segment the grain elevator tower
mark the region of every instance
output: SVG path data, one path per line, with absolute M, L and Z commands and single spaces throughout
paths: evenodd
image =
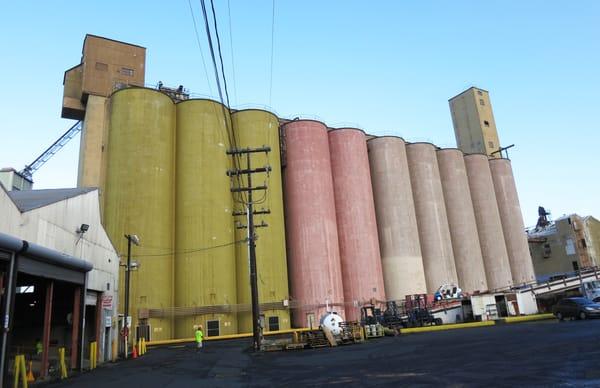
M 481 153 L 486 154 L 491 157 L 501 157 L 499 150 L 500 144 L 488 91 L 474 87 L 471 87 L 449 100 L 455 135 L 457 143 L 457 147 L 467 154 L 474 153 Z

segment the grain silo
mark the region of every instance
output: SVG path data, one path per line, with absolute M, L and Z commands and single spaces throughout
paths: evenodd
M 516 285 L 528 282 L 535 280 L 535 275 L 526 235 L 517 191 L 510 160 L 498 158 L 490 160 L 490 165 L 495 191 L 499 211 L 510 264 L 513 282 Z
M 428 293 L 434 293 L 441 285 L 458 284 L 457 272 L 454 261 L 451 239 L 437 159 L 435 146 L 429 143 L 411 143 L 406 146 L 408 162 L 420 241 Z
M 172 320 L 169 314 L 148 314 L 149 309 L 167 309 L 173 306 L 174 196 L 175 179 L 174 156 L 175 106 L 169 97 L 157 91 L 140 88 L 128 88 L 114 93 L 110 99 L 110 117 L 105 187 L 103 187 L 104 203 L 103 221 L 105 228 L 115 247 L 122 254 L 127 252 L 127 241 L 123 234 L 137 235 L 141 241 L 141 246 L 132 248 L 133 260 L 139 263 L 138 270 L 131 272 L 130 303 L 133 329 L 142 322 L 137 319 L 142 311 L 151 329 L 151 340 L 172 339 Z M 119 311 L 125 310 L 120 306 Z
M 406 295 L 421 293 L 426 293 L 426 284 L 418 233 L 416 217 L 407 159 L 405 142 L 402 138 L 390 136 L 383 136 L 368 140 L 367 145 L 369 154 L 370 168 L 374 198 L 385 289 L 387 298 L 391 300 L 403 300 Z
M 437 151 L 437 156 L 446 209 L 459 285 L 462 290 L 468 292 L 487 290 L 487 284 L 484 265 L 479 240 L 476 221 L 472 203 L 463 152 L 457 149 L 443 149 Z
M 175 258 L 175 338 L 188 338 L 192 336 L 195 325 L 201 324 L 212 334 L 237 334 L 237 318 L 235 313 L 228 310 L 237 303 L 236 285 L 234 233 L 232 212 L 233 206 L 229 179 L 225 173 L 232 166 L 226 151 L 230 147 L 227 132 L 230 127 L 229 111 L 217 102 L 209 100 L 188 100 L 177 104 L 176 149 L 176 209 L 175 242 L 177 248 Z
M 364 131 L 352 128 L 342 128 L 329 130 L 329 143 L 331 155 L 331 167 L 335 198 L 335 204 L 342 271 L 344 294 L 346 302 L 346 318 L 350 321 L 360 320 L 360 310 L 357 306 L 364 303 L 386 300 L 380 254 L 374 203 L 366 141 Z
M 284 131 L 286 150 L 284 187 L 285 195 L 286 227 L 288 250 L 288 268 L 290 280 L 290 293 L 293 310 L 294 327 L 318 327 L 320 318 L 330 309 L 344 316 L 344 301 L 333 186 L 327 129 L 325 125 L 319 122 L 310 120 L 297 120 L 285 124 Z
M 268 146 L 272 149 L 269 153 L 253 153 L 250 157 L 252 168 L 271 166 L 270 174 L 260 173 L 253 174 L 252 179 L 255 186 L 265 183 L 268 188 L 266 192 L 260 191 L 254 192 L 254 211 L 269 210 L 270 214 L 260 214 L 255 216 L 255 224 L 267 223 L 268 227 L 256 228 L 255 232 L 257 237 L 256 248 L 259 302 L 261 306 L 261 313 L 265 318 L 265 331 L 290 329 L 290 316 L 286 301 L 289 299 L 285 236 L 285 229 L 279 144 L 279 122 L 277 117 L 269 112 L 261 110 L 242 110 L 231 114 L 233 127 L 237 141 L 237 148 L 256 148 Z M 251 292 L 250 288 L 247 244 L 238 244 L 236 258 L 238 299 L 242 311 L 238 315 L 240 332 L 252 332 L 252 318 L 250 310 L 243 308 L 251 305 Z M 236 241 L 247 239 L 247 229 L 236 229 Z M 235 203 L 236 211 L 245 211 L 244 204 Z M 243 155 L 240 160 L 240 168 L 246 168 L 246 159 Z M 242 223 L 247 224 L 245 216 L 235 218 Z M 245 176 L 240 180 L 245 183 Z
M 491 290 L 503 288 L 512 285 L 512 277 L 497 203 L 487 154 L 469 154 L 464 157 L 478 230 L 479 239 L 484 262 L 488 287 Z

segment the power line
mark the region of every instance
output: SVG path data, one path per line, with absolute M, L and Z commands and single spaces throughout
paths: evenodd
M 184 254 L 193 253 L 211 250 L 216 249 L 247 242 L 247 239 L 239 240 L 219 245 L 207 247 L 197 248 L 193 248 L 182 250 L 177 251 L 177 250 L 165 253 L 159 254 L 146 254 L 132 255 L 132 257 L 151 257 L 168 256 L 178 254 Z M 143 244 L 141 247 L 144 248 Z
M 204 18 L 204 22 L 212 60 L 218 90 L 224 118 L 228 137 L 230 144 L 233 148 L 237 148 L 237 141 L 234 129 L 230 119 L 228 121 L 229 105 L 227 105 L 227 112 L 225 109 L 225 103 L 221 86 L 220 78 L 212 40 L 212 35 L 210 31 L 208 16 L 206 9 L 205 0 L 201 0 L 201 6 Z M 234 166 L 238 169 L 240 162 L 239 155 L 233 157 Z M 245 203 L 245 198 L 244 193 L 240 193 L 241 202 L 236 200 L 236 202 Z M 213 15 L 215 22 L 215 28 L 217 28 L 214 7 L 212 7 Z M 239 176 L 237 178 L 239 186 L 243 185 Z M 229 130 L 229 124 L 231 124 L 231 133 Z M 223 70 L 222 61 L 221 63 L 221 67 Z M 223 73 L 223 78 L 225 78 L 225 74 Z
M 228 13 L 229 35 L 230 40 L 231 58 L 231 64 L 232 68 L 231 69 L 233 81 L 233 93 L 235 102 L 237 105 L 238 100 L 237 98 L 236 83 L 234 59 L 233 39 L 232 36 L 232 28 L 231 15 L 230 0 L 227 1 Z
M 207 82 L 208 87 L 211 95 L 213 94 L 212 89 L 208 75 L 208 72 L 206 66 L 205 60 L 202 49 L 200 41 L 199 32 L 198 34 L 197 26 L 193 9 L 191 2 L 191 0 L 188 0 L 188 3 L 193 23 L 196 39 L 197 43 L 201 56 L 203 67 L 205 74 Z
M 217 45 L 219 58 L 221 67 L 221 71 L 224 85 L 225 93 L 227 102 L 227 106 L 230 107 L 229 95 L 228 90 L 225 74 L 223 61 L 220 41 L 217 24 L 216 13 L 215 14 L 214 2 L 215 1 L 211 0 L 211 8 L 213 16 L 213 20 L 215 33 L 217 41 Z
M 275 21 L 274 23 L 275 15 L 275 0 L 272 0 L 272 15 L 271 38 L 271 47 L 270 70 L 270 75 L 269 98 L 269 106 L 271 106 L 272 102 L 272 96 L 273 74 L 273 70 L 274 48 L 274 31 Z
M 208 41 L 214 70 L 218 91 L 221 103 L 225 105 L 222 91 L 219 73 L 212 40 L 212 37 L 208 20 L 208 17 L 204 0 L 201 0 L 201 5 L 204 18 L 204 22 Z

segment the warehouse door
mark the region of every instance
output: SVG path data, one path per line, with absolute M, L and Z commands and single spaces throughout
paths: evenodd
M 499 317 L 507 317 L 508 315 L 508 308 L 507 310 L 506 300 L 504 295 L 496 295 L 495 298 L 498 314 Z

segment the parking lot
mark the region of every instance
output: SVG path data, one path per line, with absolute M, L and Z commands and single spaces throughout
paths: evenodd
M 108 365 L 51 386 L 70 387 L 186 387 L 199 386 L 214 387 L 237 386 L 313 386 L 328 385 L 363 386 L 600 386 L 600 320 L 558 322 L 551 320 L 545 321 L 406 335 L 372 340 L 367 343 L 334 348 L 254 354 L 248 351 L 249 341 L 244 340 L 208 342 L 201 353 L 196 353 L 191 345 L 151 349 L 143 358 Z

